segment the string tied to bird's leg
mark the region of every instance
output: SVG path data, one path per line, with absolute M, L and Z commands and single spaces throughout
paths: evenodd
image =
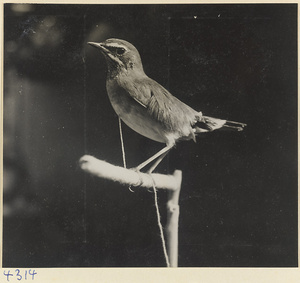
M 169 258 L 167 251 L 167 248 L 164 235 L 163 228 L 161 222 L 161 218 L 159 210 L 158 201 L 157 191 L 155 182 L 153 177 L 150 172 L 149 175 L 152 181 L 153 187 L 154 197 L 156 212 L 157 218 L 157 222 L 160 232 L 160 236 L 162 241 L 162 245 L 165 258 L 167 267 L 170 267 L 170 263 Z
M 171 148 L 167 146 L 160 152 L 163 152 L 158 155 L 158 157 L 156 161 L 151 167 L 148 171 L 148 173 L 151 179 L 153 187 L 154 196 L 155 208 L 156 208 L 157 222 L 159 227 L 162 244 L 167 267 L 170 267 L 169 257 L 168 256 L 167 249 L 164 236 L 163 229 L 162 225 L 160 220 L 161 218 L 159 210 L 158 201 L 157 191 L 154 179 L 152 175 L 151 174 L 152 172 L 162 160 L 164 158 Z M 127 167 L 126 162 L 126 157 L 124 143 L 122 129 L 121 120 L 119 117 L 119 123 L 120 137 L 122 153 L 124 169 L 125 168 Z M 138 186 L 142 185 L 142 178 L 139 170 L 136 170 L 139 176 L 139 181 L 135 184 L 132 186 Z M 134 192 L 131 188 L 131 186 L 129 186 L 129 191 Z M 141 168 L 147 165 L 147 164 L 153 160 L 151 160 L 143 166 Z
M 126 161 L 126 157 L 124 143 L 122 128 L 122 122 L 120 118 L 121 117 L 118 117 L 119 127 L 120 138 L 121 146 L 122 153 L 123 163 L 124 168 L 127 168 Z M 142 184 L 142 180 L 140 176 L 139 175 L 139 180 L 137 184 L 132 186 L 140 186 Z M 130 192 L 134 192 L 131 188 L 131 186 L 128 187 L 128 188 Z

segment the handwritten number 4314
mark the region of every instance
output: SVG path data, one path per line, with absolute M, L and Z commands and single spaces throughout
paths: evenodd
M 5 271 L 4 272 L 4 276 L 6 276 L 7 281 L 10 281 L 10 276 L 11 278 L 16 277 L 17 281 L 25 280 L 29 279 L 34 280 L 34 278 L 37 273 L 34 269 L 33 272 L 31 269 L 22 271 L 20 269 L 16 269 L 14 273 L 11 273 L 11 270 Z

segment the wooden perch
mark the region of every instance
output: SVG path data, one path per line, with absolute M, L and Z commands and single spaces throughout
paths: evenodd
M 179 196 L 181 187 L 182 173 L 180 170 L 175 170 L 173 175 L 168 175 L 153 173 L 151 175 L 133 170 L 113 165 L 89 155 L 85 155 L 79 159 L 79 163 L 82 170 L 98 177 L 118 182 L 124 185 L 147 188 L 153 188 L 153 181 L 157 189 L 164 189 L 168 190 L 167 215 L 166 233 L 167 243 L 167 250 L 170 266 L 171 267 L 178 267 L 178 233 L 179 211 Z
M 98 159 L 89 155 L 85 155 L 80 158 L 79 162 L 80 168 L 86 172 L 101 178 L 108 179 L 113 181 L 118 182 L 124 185 L 135 186 L 147 188 L 153 188 L 153 179 L 157 189 L 164 189 L 174 191 L 178 189 L 178 183 L 181 183 L 181 175 L 179 176 L 177 170 L 174 173 L 174 175 L 168 175 L 153 173 L 151 175 L 133 170 L 113 165 L 107 162 Z

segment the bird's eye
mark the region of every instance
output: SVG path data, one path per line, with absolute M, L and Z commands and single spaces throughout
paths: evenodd
M 125 49 L 121 47 L 119 48 L 117 48 L 116 53 L 119 55 L 123 55 L 125 51 Z

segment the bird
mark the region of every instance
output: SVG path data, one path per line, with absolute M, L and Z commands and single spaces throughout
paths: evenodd
M 102 42 L 88 42 L 89 45 L 100 50 L 106 61 L 108 68 L 106 82 L 106 88 L 109 99 L 114 110 L 121 120 L 128 126 L 136 132 L 152 140 L 165 144 L 165 147 L 142 163 L 133 169 L 139 171 L 146 166 L 152 163 L 151 168 L 146 172 L 151 173 L 158 165 L 168 153 L 178 142 L 192 140 L 196 142 L 196 138 L 199 134 L 212 131 L 223 128 L 227 128 L 237 131 L 242 131 L 246 124 L 207 116 L 204 116 L 201 111 L 197 111 L 174 96 L 165 88 L 157 82 L 149 77 L 145 74 L 140 54 L 134 45 L 122 39 L 110 38 Z

